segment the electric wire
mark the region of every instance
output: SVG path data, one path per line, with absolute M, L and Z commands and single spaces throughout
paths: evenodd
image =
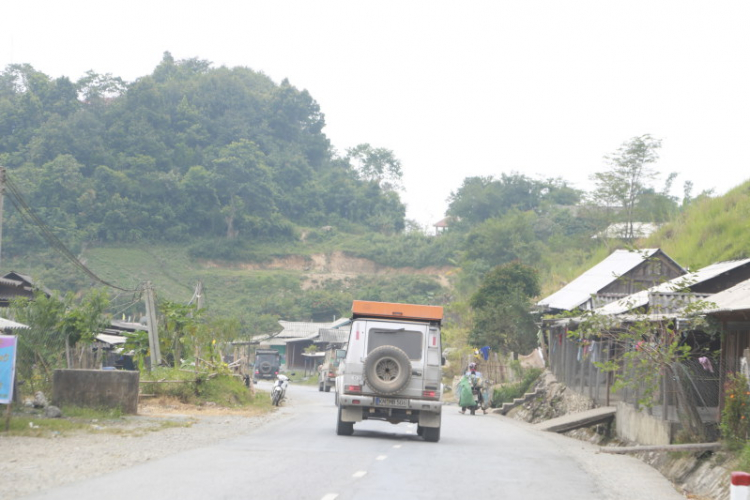
M 79 260 L 56 236 L 45 222 L 39 218 L 33 209 L 28 205 L 15 184 L 10 179 L 6 174 L 5 185 L 8 189 L 11 201 L 13 205 L 19 213 L 23 217 L 34 226 L 41 236 L 50 246 L 61 254 L 65 258 L 94 280 L 108 287 L 126 292 L 136 292 L 141 290 L 141 287 L 130 289 L 121 287 L 111 283 L 101 278 L 82 263 Z

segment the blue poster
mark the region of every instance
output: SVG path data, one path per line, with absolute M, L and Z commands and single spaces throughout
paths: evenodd
M 13 391 L 13 385 L 15 369 L 16 347 L 17 336 L 4 336 L 0 335 L 0 404 L 8 404 L 12 401 Z

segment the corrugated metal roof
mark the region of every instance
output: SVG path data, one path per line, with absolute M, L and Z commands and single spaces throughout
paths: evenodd
M 627 223 L 613 223 L 603 231 L 592 237 L 593 238 L 625 238 L 628 232 L 629 227 Z M 634 238 L 644 238 L 649 236 L 659 229 L 660 225 L 655 223 L 635 222 L 632 225 L 632 230 Z
M 564 287 L 551 295 L 541 300 L 536 304 L 560 310 L 572 310 L 584 304 L 589 298 L 640 264 L 646 259 L 651 257 L 659 251 L 659 249 L 645 249 L 634 251 L 620 249 L 615 251 L 602 261 L 579 276 Z
M 317 335 L 318 331 L 323 328 L 332 328 L 333 323 L 329 322 L 324 323 L 304 322 L 292 322 L 281 320 L 277 322 L 283 327 L 282 331 L 272 337 L 276 338 L 305 338 L 311 335 Z
M 109 323 L 114 327 L 121 330 L 138 331 L 148 331 L 148 326 L 144 324 L 135 322 L 129 322 L 121 320 L 113 320 Z
M 728 312 L 732 312 L 750 310 L 750 279 L 736 285 L 728 289 L 713 295 L 708 301 L 714 303 L 716 307 L 705 311 L 709 313 Z
M 319 340 L 320 342 L 337 343 L 344 343 L 348 341 L 349 329 L 320 329 L 319 331 L 320 335 Z
M 127 339 L 123 336 L 100 333 L 101 334 L 97 334 L 95 338 L 100 341 L 107 343 L 111 345 L 120 345 L 126 343 Z
M 726 261 L 710 265 L 688 274 L 678 277 L 645 290 L 628 296 L 596 309 L 596 313 L 614 315 L 630 311 L 648 304 L 651 293 L 672 293 L 681 291 L 697 284 L 705 282 L 733 269 L 744 265 L 750 263 L 750 259 L 741 259 L 743 260 Z
M 29 328 L 29 326 L 6 319 L 0 317 L 0 330 L 27 329 Z

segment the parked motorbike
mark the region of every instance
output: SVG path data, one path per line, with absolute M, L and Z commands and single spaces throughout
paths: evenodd
M 280 403 L 285 397 L 286 390 L 288 386 L 289 378 L 282 374 L 278 374 L 273 386 L 271 393 L 271 401 L 274 406 L 279 406 Z

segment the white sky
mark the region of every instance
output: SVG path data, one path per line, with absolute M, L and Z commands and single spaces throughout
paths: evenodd
M 285 77 L 297 88 L 308 90 L 326 115 L 326 133 L 339 152 L 362 142 L 392 150 L 403 163 L 407 217 L 429 226 L 443 217 L 450 193 L 457 190 L 465 177 L 517 172 L 533 177 L 560 177 L 583 189 L 591 189 L 590 174 L 607 169 L 603 159 L 632 137 L 648 133 L 664 141 L 656 168 L 662 173 L 679 172 L 673 194 L 681 196 L 684 181 L 693 180 L 696 192 L 713 188 L 719 195 L 750 178 L 750 2 L 670 0 L 585 1 L 479 0 L 461 2 L 409 0 L 277 0 L 257 1 L 131 0 L 117 4 L 91 0 L 8 0 L 0 10 L 0 69 L 11 63 L 28 63 L 53 78 L 64 75 L 76 80 L 88 70 L 119 76 L 128 81 L 151 73 L 167 50 L 178 60 L 196 57 L 221 66 L 245 66 L 264 73 L 278 83 Z

